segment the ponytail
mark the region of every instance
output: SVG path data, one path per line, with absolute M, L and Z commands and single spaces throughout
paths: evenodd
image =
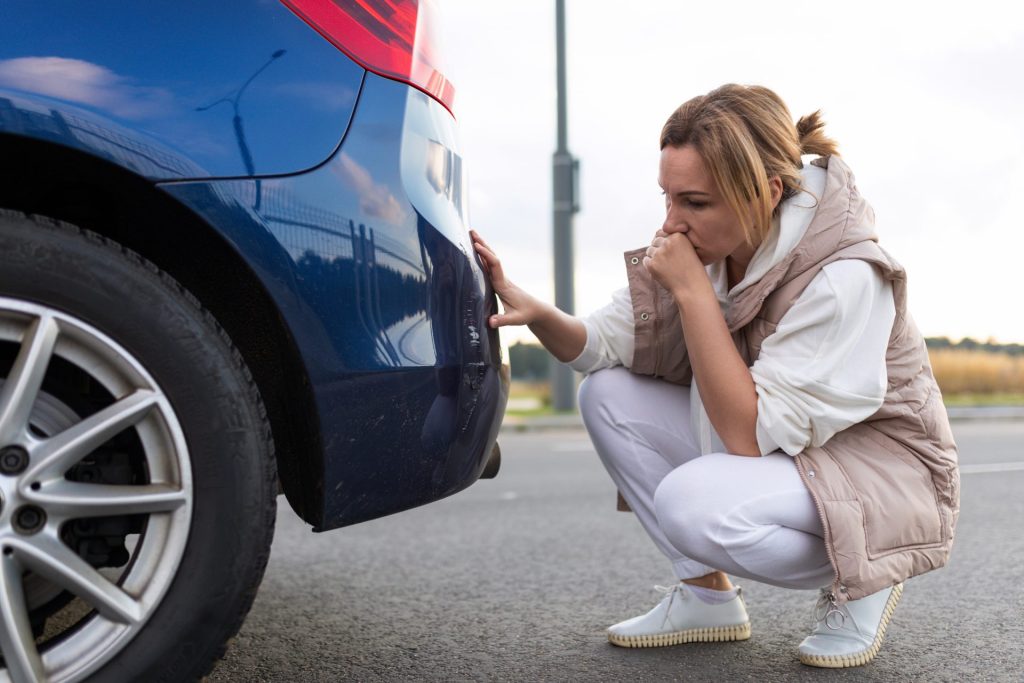
M 825 123 L 822 118 L 821 110 L 817 110 L 811 114 L 801 117 L 796 124 L 801 154 L 811 154 L 825 157 L 833 155 L 838 156 L 838 145 L 836 141 L 826 136 L 824 132 Z

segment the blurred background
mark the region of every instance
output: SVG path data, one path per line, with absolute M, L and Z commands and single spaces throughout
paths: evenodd
M 575 313 L 585 315 L 607 303 L 611 292 L 626 285 L 621 252 L 646 244 L 662 222 L 662 201 L 657 183 L 658 138 L 663 121 L 682 101 L 727 82 L 767 85 L 782 96 L 795 118 L 819 108 L 876 215 L 881 244 L 909 270 L 910 309 L 929 342 L 934 367 L 948 402 L 958 404 L 1024 404 L 1024 310 L 1021 279 L 1024 232 L 1020 215 L 1024 194 L 1024 11 L 1017 4 L 985 0 L 970 3 L 934 2 L 784 3 L 566 0 L 568 147 L 580 161 L 579 213 L 575 217 Z M 551 157 L 556 143 L 555 1 L 527 0 L 516 3 L 440 0 L 446 71 L 456 87 L 455 105 L 470 182 L 470 220 L 497 251 L 511 279 L 532 293 L 553 302 Z M 504 328 L 512 348 L 513 412 L 548 411 L 547 357 L 526 328 Z

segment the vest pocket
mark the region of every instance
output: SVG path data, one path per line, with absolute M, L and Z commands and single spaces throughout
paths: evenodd
M 852 484 L 863 511 L 867 554 L 871 558 L 910 548 L 937 545 L 944 543 L 941 519 L 931 474 L 923 463 L 897 444 L 890 442 L 871 455 L 856 457 L 842 457 L 841 464 Z

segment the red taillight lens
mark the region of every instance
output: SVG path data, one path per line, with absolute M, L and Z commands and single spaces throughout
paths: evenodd
M 434 9 L 430 0 L 280 0 L 286 6 L 343 52 L 369 71 L 405 82 L 431 95 L 449 110 L 453 111 L 454 88 L 440 70 L 437 48 L 432 35 Z

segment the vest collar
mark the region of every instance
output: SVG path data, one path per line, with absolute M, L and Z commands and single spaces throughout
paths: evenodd
M 732 302 L 746 289 L 756 284 L 776 265 L 786 258 L 805 235 L 815 213 L 819 198 L 823 196 L 827 173 L 825 167 L 806 162 L 801 172 L 801 185 L 805 190 L 782 203 L 777 216 L 773 217 L 772 225 L 765 239 L 755 252 L 741 281 L 730 289 L 728 285 L 728 276 L 725 260 L 706 267 L 723 310 L 728 309 Z
M 825 184 L 812 219 L 798 242 L 773 265 L 766 270 L 756 282 L 741 287 L 747 278 L 730 293 L 731 300 L 725 312 L 727 325 L 732 332 L 739 330 L 754 318 L 768 296 L 775 290 L 840 249 L 865 240 L 876 241 L 873 211 L 856 189 L 853 175 L 848 166 L 838 157 L 826 157 L 813 160 L 812 164 L 826 169 Z

